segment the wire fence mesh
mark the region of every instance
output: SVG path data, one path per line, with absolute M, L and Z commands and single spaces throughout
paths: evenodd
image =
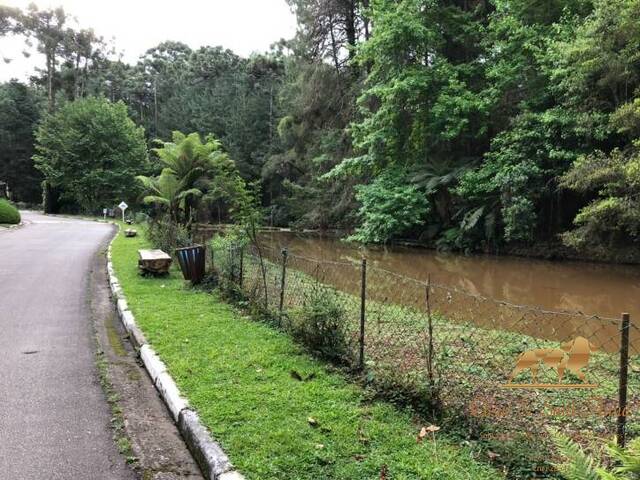
M 214 252 L 215 266 L 222 276 L 236 286 L 251 303 L 270 313 L 280 327 L 296 335 L 312 322 L 317 335 L 330 336 L 336 332 L 316 328 L 323 319 L 318 317 L 318 298 L 331 316 L 331 328 L 339 331 L 343 341 L 329 345 L 339 349 L 339 361 L 355 370 L 362 369 L 367 382 L 384 396 L 411 405 L 427 416 L 437 403 L 460 424 L 465 424 L 469 434 L 497 445 L 525 442 L 540 444 L 548 441 L 547 426 L 562 430 L 587 447 L 596 439 L 610 438 L 616 431 L 620 374 L 621 320 L 573 311 L 551 311 L 531 306 L 512 304 L 438 283 L 436 277 L 412 278 L 356 260 L 343 262 L 327 261 L 296 255 L 265 245 L 235 246 Z M 628 435 L 635 436 L 639 430 L 635 413 L 639 402 L 640 328 L 631 323 L 629 345 L 630 367 L 628 404 L 625 411 Z

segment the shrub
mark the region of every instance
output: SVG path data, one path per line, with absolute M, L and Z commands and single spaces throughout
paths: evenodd
M 220 289 L 227 299 L 238 301 L 243 298 L 241 290 L 236 283 L 240 268 L 239 262 L 240 258 L 240 250 L 246 248 L 249 242 L 248 237 L 239 227 L 229 229 L 224 235 L 216 235 L 210 242 L 209 247 L 213 254 L 213 259 L 212 272 L 218 276 Z
M 20 223 L 21 219 L 20 213 L 16 207 L 8 201 L 4 199 L 0 199 L 0 224 L 16 224 Z
M 430 211 L 430 206 L 424 194 L 417 186 L 409 184 L 408 175 L 400 169 L 392 169 L 377 176 L 370 184 L 357 186 L 356 191 L 356 199 L 362 204 L 358 214 L 361 219 L 361 224 L 350 239 L 367 243 L 385 243 L 393 237 L 401 235 L 407 232 L 412 228 L 422 225 L 426 216 Z
M 150 221 L 150 216 L 147 214 L 143 212 L 137 212 L 133 217 L 135 223 L 137 224 L 141 224 L 146 223 Z
M 166 216 L 162 216 L 149 221 L 149 225 L 146 231 L 147 238 L 153 246 L 166 252 L 172 254 L 175 249 L 192 245 L 193 242 L 186 227 L 174 223 Z
M 345 310 L 338 300 L 338 296 L 334 290 L 316 282 L 305 295 L 304 307 L 292 318 L 291 325 L 292 335 L 313 352 L 324 358 L 337 363 L 344 363 L 349 354 L 349 338 L 345 328 L 346 318 Z
M 592 154 L 579 158 L 561 178 L 561 185 L 582 194 L 597 194 L 596 198 L 580 210 L 574 220 L 574 229 L 564 234 L 562 238 L 565 244 L 576 249 L 589 249 L 595 247 L 609 247 L 640 242 L 640 203 L 637 196 L 640 191 L 640 143 L 635 143 L 633 147 L 623 150 L 614 149 L 610 154 L 597 151 Z

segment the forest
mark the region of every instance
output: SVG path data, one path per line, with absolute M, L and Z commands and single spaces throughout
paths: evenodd
M 409 240 L 445 250 L 494 251 L 552 244 L 605 257 L 607 252 L 636 247 L 640 241 L 640 14 L 640 0 L 287 0 L 298 20 L 297 36 L 275 43 L 269 51 L 245 58 L 216 45 L 193 49 L 183 43 L 166 41 L 147 51 L 134 65 L 121 61 L 109 44 L 89 29 L 74 27 L 63 9 L 40 10 L 34 5 L 23 11 L 0 5 L 0 35 L 18 35 L 42 54 L 43 62 L 27 83 L 14 80 L 0 85 L 0 179 L 8 183 L 14 201 L 35 204 L 43 200 L 48 211 L 95 210 L 113 199 L 107 194 L 82 204 L 70 191 L 81 187 L 72 178 L 80 165 L 43 162 L 46 127 L 58 112 L 82 100 L 121 104 L 117 113 L 134 121 L 137 133 L 102 132 L 104 136 L 123 135 L 134 146 L 136 163 L 113 161 L 125 173 L 97 171 L 94 181 L 116 185 L 135 203 L 138 185 L 122 190 L 122 177 L 161 173 L 156 163 L 146 158 L 158 141 L 170 141 L 176 131 L 215 137 L 246 183 L 257 191 L 266 225 L 344 231 L 353 240 L 369 243 Z M 215 201 L 201 220 L 225 222 L 228 213 L 223 202 Z M 85 191 L 102 191 L 89 182 L 92 162 L 83 160 Z M 102 144 L 88 145 L 78 158 L 87 159 Z M 12 68 L 9 57 L 1 68 Z

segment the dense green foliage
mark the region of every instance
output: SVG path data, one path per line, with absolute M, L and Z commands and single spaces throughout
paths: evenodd
M 598 191 L 598 197 L 580 210 L 574 221 L 576 229 L 563 235 L 566 242 L 577 247 L 602 244 L 613 247 L 620 242 L 637 242 L 640 237 L 640 204 L 638 198 L 638 193 L 640 186 L 640 154 L 636 145 L 625 152 L 615 149 L 608 155 L 599 151 L 579 158 L 572 167 L 562 178 L 563 185 L 581 192 Z
M 310 351 L 320 357 L 336 363 L 347 363 L 347 358 L 349 354 L 349 343 L 348 332 L 346 328 L 346 319 L 347 313 L 345 309 L 340 303 L 340 299 L 337 293 L 324 288 L 319 282 L 305 292 L 305 301 L 299 315 L 289 319 L 293 337 Z
M 0 198 L 0 224 L 19 224 L 21 220 L 20 214 L 17 208 L 5 199 Z
M 168 251 L 190 244 L 190 233 L 194 222 L 198 220 L 198 215 L 202 213 L 203 207 L 210 208 L 215 205 L 218 209 L 226 208 L 232 216 L 242 208 L 241 204 L 247 199 L 248 194 L 245 183 L 239 174 L 234 163 L 222 149 L 220 142 L 210 135 L 203 142 L 198 132 L 187 135 L 174 131 L 172 142 L 161 142 L 161 147 L 153 150 L 158 159 L 158 167 L 162 170 L 157 177 L 141 176 L 136 177 L 144 189 L 143 203 L 155 206 L 148 231 L 148 237 L 155 247 Z
M 123 100 L 132 119 L 146 130 L 147 140 L 170 140 L 174 129 L 219 138 L 246 182 L 259 181 L 268 222 L 275 225 L 351 229 L 360 241 L 383 242 L 406 236 L 443 248 L 492 250 L 560 239 L 578 249 L 636 246 L 637 186 L 631 178 L 640 134 L 639 0 L 557 0 L 533 3 L 523 0 L 287 0 L 298 16 L 299 30 L 295 38 L 277 43 L 268 53 L 242 58 L 220 47 L 191 48 L 179 42 L 164 42 L 146 52 L 134 66 L 110 58 L 102 41 L 89 31 L 68 29 L 63 11 L 0 9 L 0 33 L 24 34 L 45 56 L 47 63 L 31 87 L 48 100 L 50 110 L 86 95 L 103 95 L 111 101 Z M 212 207 L 207 219 L 227 221 L 227 209 Z
M 414 227 L 422 224 L 429 209 L 429 205 L 424 195 L 414 185 L 407 185 L 407 177 L 405 173 L 396 169 L 388 169 L 378 176 L 369 184 L 356 187 L 356 198 L 361 204 L 362 225 L 351 238 L 363 241 L 384 242 L 395 235 L 402 235 Z
M 63 199 L 74 202 L 87 212 L 94 212 L 102 208 L 116 205 L 124 199 L 134 201 L 139 190 L 135 179 L 136 175 L 147 170 L 147 150 L 142 129 L 138 127 L 128 118 L 126 106 L 122 103 L 111 103 L 105 99 L 88 98 L 67 104 L 55 113 L 46 116 L 36 132 L 36 154 L 34 158 L 37 167 L 51 186 L 60 190 Z
M 41 107 L 41 99 L 37 92 L 23 84 L 14 81 L 0 85 L 0 146 L 0 180 L 9 184 L 13 200 L 31 203 L 39 203 L 41 196 L 40 182 L 42 178 L 39 172 L 35 169 L 32 158 L 34 151 L 34 130 L 40 117 Z

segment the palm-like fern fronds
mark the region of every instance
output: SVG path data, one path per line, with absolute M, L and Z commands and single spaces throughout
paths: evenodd
M 143 203 L 148 204 L 154 204 L 158 205 L 169 206 L 171 202 L 167 199 L 163 197 L 156 195 L 148 195 L 143 198 Z
M 157 177 L 137 177 L 146 190 L 145 203 L 154 204 L 169 211 L 173 220 L 187 225 L 192 221 L 194 212 L 203 201 L 212 201 L 222 198 L 241 197 L 245 189 L 245 185 L 238 173 L 234 163 L 221 149 L 221 143 L 211 136 L 206 137 L 204 144 L 198 132 L 187 135 L 175 131 L 171 142 L 160 143 L 161 147 L 154 149 L 163 167 L 161 174 Z
M 411 179 L 413 183 L 419 185 L 429 192 L 437 190 L 440 187 L 447 187 L 456 182 L 461 177 L 463 173 L 469 169 L 472 164 L 468 161 L 463 162 L 448 160 L 435 160 L 426 164 L 417 166 Z
M 603 477 L 599 474 L 600 466 L 590 456 L 586 454 L 580 446 L 566 436 L 555 430 L 549 430 L 559 451 L 567 460 L 565 463 L 555 465 L 564 478 L 568 480 L 603 480 Z
M 640 437 L 638 437 L 629 442 L 625 449 L 623 449 L 614 444 L 607 446 L 607 453 L 621 465 L 615 468 L 615 472 L 623 474 L 633 474 L 632 478 L 636 478 L 640 477 Z

